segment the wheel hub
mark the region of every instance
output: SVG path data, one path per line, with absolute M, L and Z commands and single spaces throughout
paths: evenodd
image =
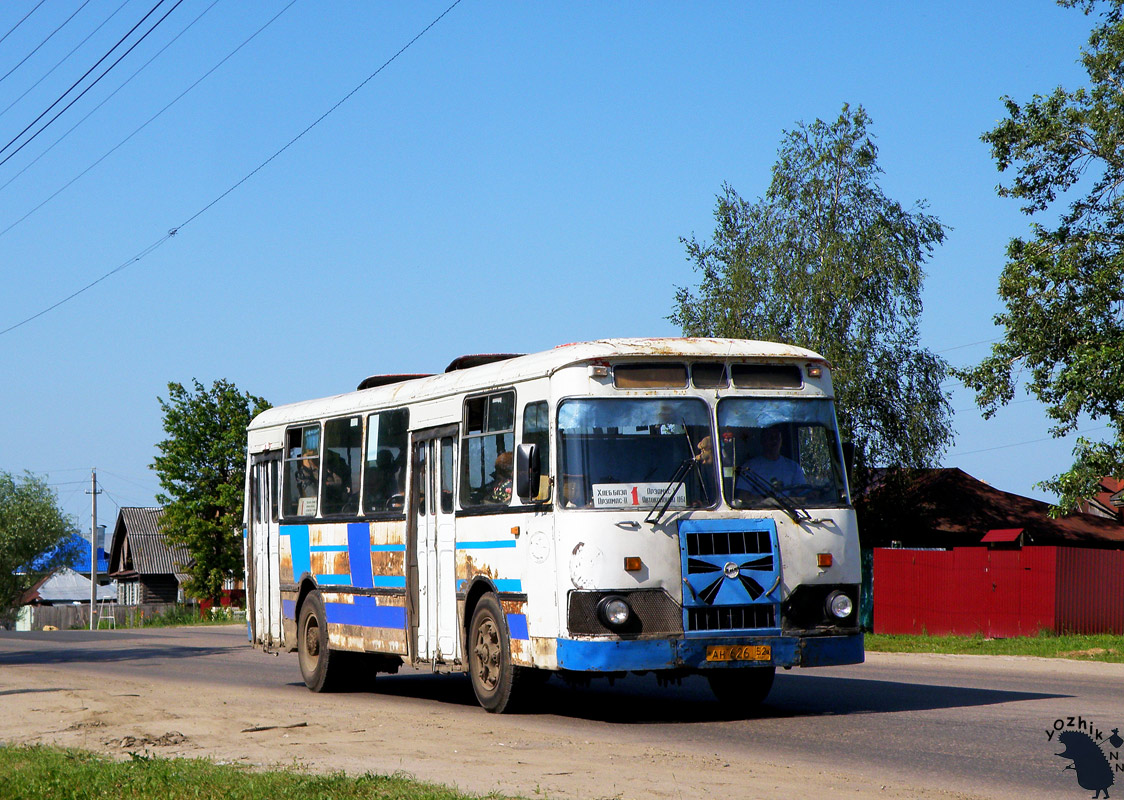
M 494 690 L 499 680 L 500 644 L 499 632 L 493 620 L 489 618 L 482 621 L 478 628 L 474 651 L 476 666 L 476 675 L 481 685 L 490 691 Z

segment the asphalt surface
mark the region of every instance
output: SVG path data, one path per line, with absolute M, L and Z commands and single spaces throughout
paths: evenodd
M 587 687 L 571 687 L 556 678 L 544 685 L 531 709 L 504 722 L 526 733 L 564 730 L 576 738 L 589 733 L 667 748 L 756 757 L 810 772 L 836 766 L 856 774 L 971 795 L 1023 799 L 1091 796 L 1059 755 L 1062 745 L 1047 736 L 1057 720 L 1082 717 L 1109 736 L 1114 728 L 1124 729 L 1124 666 L 1031 658 L 869 654 L 866 665 L 781 672 L 759 716 L 739 719 L 712 698 L 704 681 L 689 678 L 677 686 L 659 687 L 653 676 L 594 681 Z M 294 654 L 266 655 L 247 646 L 244 628 L 231 627 L 121 631 L 0 632 L 0 674 L 27 665 L 48 665 L 98 674 L 110 682 L 116 675 L 191 684 L 220 683 L 231 691 L 282 690 L 297 703 L 317 702 L 302 684 Z M 466 677 L 404 671 L 397 676 L 380 676 L 370 690 L 351 694 L 348 701 L 378 709 L 439 705 L 458 725 L 495 727 L 498 720 L 477 707 Z M 1117 784 L 1124 782 L 1124 765 L 1116 773 Z

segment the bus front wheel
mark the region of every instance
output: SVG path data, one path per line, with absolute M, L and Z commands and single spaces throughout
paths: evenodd
M 524 670 L 512 663 L 509 634 L 500 602 L 494 594 L 488 594 L 480 599 L 474 611 L 468 633 L 468 645 L 469 669 L 472 686 L 478 701 L 483 708 L 492 713 L 500 713 L 513 708 L 513 697 L 517 696 Z
M 342 658 L 345 654 L 332 651 L 329 645 L 324 603 L 319 591 L 311 591 L 302 604 L 298 622 L 298 660 L 304 682 L 309 689 L 315 692 L 330 692 L 340 687 L 344 667 Z
M 707 679 L 715 696 L 721 703 L 732 711 L 747 712 L 756 709 L 767 697 L 772 687 L 775 676 L 775 667 L 762 667 L 716 669 L 707 672 Z

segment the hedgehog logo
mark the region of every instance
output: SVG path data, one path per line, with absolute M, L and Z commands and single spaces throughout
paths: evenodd
M 1075 770 L 1078 783 L 1082 788 L 1095 791 L 1094 800 L 1100 797 L 1103 790 L 1105 799 L 1109 797 L 1108 788 L 1114 784 L 1113 771 L 1104 753 L 1093 738 L 1087 733 L 1077 730 L 1066 730 L 1058 734 L 1058 740 L 1066 749 L 1062 752 L 1055 755 L 1071 761 L 1065 768 Z

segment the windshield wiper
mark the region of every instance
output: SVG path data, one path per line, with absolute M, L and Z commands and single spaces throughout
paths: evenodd
M 771 499 L 797 524 L 801 524 L 801 520 L 810 521 L 812 517 L 804 508 L 798 507 L 790 497 L 777 489 L 766 479 L 747 465 L 743 465 L 735 470 L 736 475 L 745 477 L 746 479 L 758 493 Z
M 671 479 L 651 510 L 645 518 L 645 522 L 653 525 L 657 524 L 662 516 L 667 510 L 680 486 L 685 482 L 692 469 L 697 468 L 698 464 L 693 457 L 687 457 L 677 468 Z

